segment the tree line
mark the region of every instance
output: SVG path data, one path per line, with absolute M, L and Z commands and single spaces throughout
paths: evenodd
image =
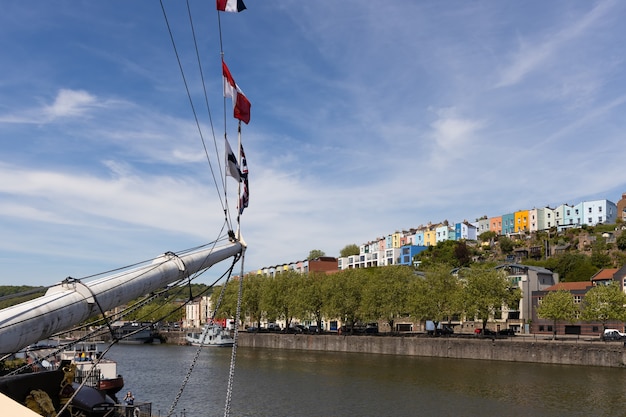
M 284 320 L 288 328 L 295 321 L 316 323 L 321 330 L 323 318 L 340 320 L 351 328 L 358 322 L 385 321 L 393 332 L 396 320 L 408 318 L 414 322 L 429 320 L 439 323 L 462 317 L 469 317 L 482 322 L 483 326 L 506 305 L 517 309 L 521 295 L 519 288 L 513 286 L 504 272 L 480 265 L 474 265 L 451 272 L 451 267 L 443 265 L 432 265 L 421 272 L 406 266 L 390 266 L 342 270 L 332 274 L 316 273 L 303 274 L 293 271 L 285 271 L 272 276 L 251 274 L 244 276 L 242 284 L 241 316 L 250 322 L 259 328 L 262 321 Z M 211 297 L 212 305 L 217 306 L 216 318 L 235 318 L 240 280 L 232 280 L 224 288 L 216 288 Z

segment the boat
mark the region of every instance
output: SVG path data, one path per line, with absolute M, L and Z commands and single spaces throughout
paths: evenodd
M 109 396 L 116 400 L 116 395 L 124 386 L 124 379 L 117 371 L 117 363 L 103 356 L 107 344 L 103 341 L 77 341 L 79 342 L 68 343 L 69 348 L 62 350 L 59 355 L 60 362 L 67 361 L 75 365 L 76 371 L 75 382 L 81 383 L 86 379 L 86 384 L 105 392 Z
M 112 326 L 114 331 L 113 333 L 115 338 L 119 339 L 119 343 L 124 344 L 147 344 L 152 343 L 155 338 L 154 335 L 154 328 L 152 323 L 127 322 L 125 323 L 114 323 Z
M 43 296 L 0 310 L 0 358 L 8 358 L 33 344 L 50 338 L 90 321 L 101 320 L 101 328 L 112 333 L 113 342 L 131 341 L 145 343 L 152 340 L 152 327 L 148 336 L 143 333 L 143 325 L 131 326 L 132 331 L 122 326 L 116 333 L 108 316 L 116 309 L 137 300 L 163 292 L 172 287 L 185 285 L 202 272 L 223 261 L 230 259 L 225 276 L 229 278 L 235 264 L 240 261 L 243 276 L 243 258 L 247 247 L 240 230 L 240 216 L 248 205 L 248 173 L 241 141 L 241 122 L 248 123 L 250 118 L 250 103 L 235 82 L 223 59 L 223 51 L 220 51 L 224 91 L 223 98 L 230 97 L 233 103 L 233 117 L 238 120 L 238 158 L 232 151 L 224 133 L 226 155 L 223 176 L 223 191 L 226 196 L 226 177 L 230 176 L 238 182 L 237 195 L 236 222 L 232 221 L 230 208 L 222 204 L 221 213 L 225 214 L 224 224 L 215 226 L 218 233 L 213 241 L 189 250 L 162 253 L 153 259 L 109 272 L 80 279 L 69 277 L 49 287 Z M 0 378 L 0 403 L 3 409 L 18 409 L 12 416 L 32 416 L 34 411 L 41 415 L 96 417 L 117 415 L 115 395 L 123 386 L 123 380 L 98 351 L 98 345 L 84 345 L 81 341 L 64 350 L 57 366 L 34 370 L 44 364 L 43 359 L 14 370 Z M 233 358 L 231 362 L 231 377 L 233 372 L 237 327 L 232 338 L 223 328 L 207 326 L 198 337 L 204 345 L 221 346 L 233 346 Z M 100 382 L 92 386 L 74 381 L 83 373 L 93 372 L 96 368 L 101 376 Z M 235 10 L 232 5 L 233 0 L 217 0 L 218 16 L 220 11 L 242 11 L 245 7 L 241 0 L 237 0 Z M 151 415 L 150 411 L 141 410 L 140 416 Z M 229 380 L 228 392 L 232 391 L 232 376 Z M 239 310 L 234 321 L 239 322 Z M 135 402 L 134 411 L 140 411 Z
M 231 336 L 228 331 L 218 324 L 206 324 L 203 328 L 202 332 L 189 332 L 186 336 L 186 341 L 193 346 L 222 347 L 228 347 L 233 346 L 234 340 Z

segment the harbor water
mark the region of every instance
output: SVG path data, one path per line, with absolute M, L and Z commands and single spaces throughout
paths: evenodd
M 624 415 L 623 406 L 626 400 L 626 369 L 518 363 L 364 354 L 245 348 L 239 347 L 237 351 L 230 416 L 310 417 L 397 416 L 607 416 Z M 161 345 L 115 345 L 107 355 L 118 362 L 118 370 L 125 378 L 125 391 L 131 390 L 138 402 L 152 402 L 153 416 L 167 416 L 193 361 L 197 348 L 189 346 Z M 177 417 L 224 416 L 224 411 L 231 352 L 231 348 L 203 348 L 186 387 L 172 415 Z

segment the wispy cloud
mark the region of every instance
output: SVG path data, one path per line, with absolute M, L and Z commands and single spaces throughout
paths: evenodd
M 543 32 L 539 39 L 533 41 L 533 35 L 526 36 L 520 35 L 518 50 L 513 54 L 508 65 L 501 70 L 500 78 L 495 87 L 507 87 L 521 82 L 527 75 L 542 69 L 549 69 L 551 63 L 560 59 L 561 50 L 575 48 L 573 42 L 602 26 L 604 17 L 610 14 L 615 5 L 614 1 L 610 0 L 599 3 L 588 12 L 571 22 L 562 17 L 562 27 L 550 29 Z

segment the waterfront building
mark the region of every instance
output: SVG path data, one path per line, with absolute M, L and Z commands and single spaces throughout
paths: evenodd
M 496 269 L 505 271 L 512 284 L 521 290 L 522 295 L 518 307 L 510 306 L 502 312 L 501 321 L 508 322 L 509 327 L 518 332 L 530 333 L 530 329 L 528 325 L 533 317 L 533 307 L 530 296 L 533 292 L 543 290 L 555 285 L 559 282 L 558 274 L 544 268 L 526 265 L 516 264 L 503 264 L 496 267 Z

